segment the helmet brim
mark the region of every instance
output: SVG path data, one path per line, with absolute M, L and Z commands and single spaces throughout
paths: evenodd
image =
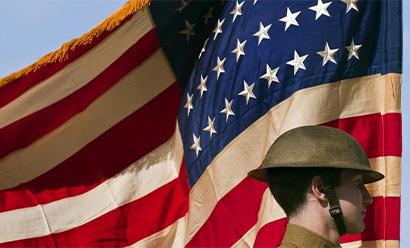
M 296 168 L 294 169 L 301 168 L 337 168 L 355 171 L 357 171 L 362 175 L 363 183 L 367 184 L 375 182 L 382 180 L 385 176 L 381 173 L 377 171 L 375 171 L 369 168 L 368 170 L 366 169 L 356 169 L 339 167 L 333 166 L 335 167 L 324 166 L 310 167 L 293 165 L 291 166 L 288 165 L 285 167 L 290 168 Z M 283 167 L 278 166 L 280 167 L 274 166 L 276 167 L 263 167 L 252 170 L 248 173 L 248 176 L 252 178 L 260 181 L 269 182 L 267 174 L 268 170 L 274 170 L 280 168 L 285 168 Z

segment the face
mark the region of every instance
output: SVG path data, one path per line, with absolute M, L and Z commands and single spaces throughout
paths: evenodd
M 366 212 L 366 208 L 373 202 L 372 198 L 368 192 L 363 182 L 362 177 L 358 172 L 346 170 L 341 173 L 341 185 L 335 188 L 336 193 L 339 199 L 343 214 L 346 227 L 348 233 L 359 233 L 363 231 L 365 227 L 364 219 Z

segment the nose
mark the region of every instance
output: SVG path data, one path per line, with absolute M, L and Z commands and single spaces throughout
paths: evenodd
M 369 193 L 366 187 L 364 185 L 362 188 L 363 203 L 365 207 L 366 207 L 372 204 L 373 203 L 373 199 Z

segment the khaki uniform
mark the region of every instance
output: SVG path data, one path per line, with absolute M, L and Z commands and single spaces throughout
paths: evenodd
M 279 248 L 337 248 L 342 247 L 334 244 L 317 234 L 301 226 L 289 223 L 288 223 L 284 237 L 281 244 Z

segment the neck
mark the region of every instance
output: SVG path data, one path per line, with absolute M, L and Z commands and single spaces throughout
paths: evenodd
M 320 211 L 308 211 L 311 209 L 303 209 L 297 214 L 293 216 L 289 217 L 289 223 L 296 224 L 304 227 L 316 233 L 322 237 L 337 245 L 339 244 L 339 240 L 340 236 L 338 232 L 337 227 L 329 213 L 324 213 Z M 317 221 L 319 220 L 325 220 L 323 221 Z

